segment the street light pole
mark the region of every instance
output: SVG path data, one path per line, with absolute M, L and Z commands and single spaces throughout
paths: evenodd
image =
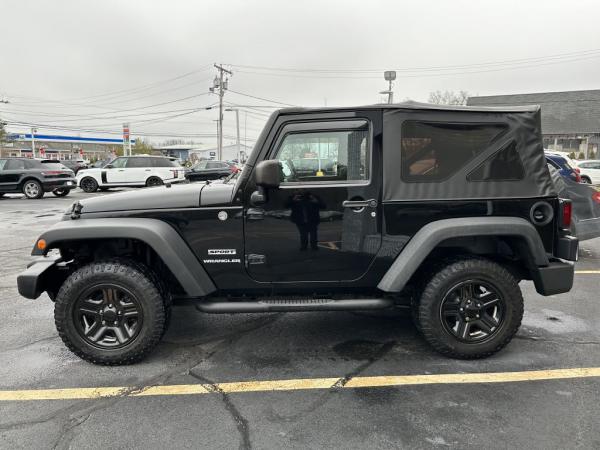
M 226 111 L 234 111 L 236 114 L 236 141 L 237 151 L 238 163 L 241 164 L 241 154 L 240 139 L 240 135 L 239 114 L 239 109 L 235 108 L 227 108 Z
M 384 79 L 389 82 L 388 86 L 388 90 L 386 91 L 381 91 L 380 94 L 387 94 L 388 96 L 388 104 L 394 103 L 393 102 L 393 92 L 392 88 L 393 86 L 393 82 L 396 78 L 396 72 L 394 71 L 385 71 L 384 74 Z

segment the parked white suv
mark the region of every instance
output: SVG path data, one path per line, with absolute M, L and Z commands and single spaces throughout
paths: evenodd
M 584 160 L 577 162 L 577 166 L 580 170 L 580 174 L 582 179 L 582 182 L 590 184 L 600 184 L 600 160 Z
M 139 187 L 160 185 L 166 182 L 174 183 L 185 181 L 185 171 L 175 158 L 145 155 L 138 155 L 126 157 L 119 157 L 102 168 L 95 168 L 80 170 L 76 177 L 78 186 L 86 192 L 94 192 L 98 189 L 105 190 L 114 187 Z

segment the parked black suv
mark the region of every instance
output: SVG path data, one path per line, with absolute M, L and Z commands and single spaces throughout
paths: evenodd
M 497 352 L 511 340 L 520 326 L 524 305 L 518 281 L 532 279 L 539 294 L 552 295 L 570 291 L 579 241 L 569 233 L 571 202 L 557 198 L 544 157 L 538 107 L 489 108 L 436 106 L 411 102 L 351 108 L 285 109 L 272 114 L 242 173 L 223 182 L 160 187 L 94 198 L 72 204 L 62 221 L 40 236 L 31 254 L 41 257 L 17 278 L 20 294 L 35 299 L 45 290 L 55 302 L 55 321 L 62 340 L 78 356 L 99 364 L 127 364 L 141 359 L 159 342 L 167 326 L 172 300 L 196 301 L 198 309 L 210 313 L 365 310 L 409 306 L 422 336 L 439 352 L 457 358 L 481 358 Z M 327 169 L 295 171 L 293 166 L 312 167 L 300 160 L 317 158 L 330 161 Z M 55 248 L 60 255 L 47 256 Z
M 22 158 L 0 158 L 0 197 L 7 193 L 23 193 L 28 199 L 37 199 L 43 197 L 45 192 L 51 192 L 55 195 L 60 197 L 68 195 L 71 189 L 76 188 L 76 183 L 73 171 L 62 165 L 59 161 Z
M 192 182 L 197 181 L 201 181 L 221 179 L 225 178 L 238 171 L 239 169 L 234 163 L 226 161 L 206 160 L 201 160 L 185 172 L 186 179 Z

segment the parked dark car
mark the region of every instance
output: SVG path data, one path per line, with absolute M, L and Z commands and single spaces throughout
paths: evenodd
M 560 198 L 567 198 L 571 200 L 573 209 L 572 214 L 573 221 L 571 227 L 572 232 L 577 236 L 580 241 L 592 239 L 600 236 L 600 192 L 589 184 L 579 183 L 573 180 L 569 177 L 564 177 L 560 173 L 552 164 L 548 163 L 553 183 Z
M 233 173 L 236 173 L 239 169 L 233 162 L 210 160 L 202 160 L 190 168 L 190 170 L 186 171 L 185 177 L 190 181 L 201 181 L 225 178 Z
M 582 182 L 579 168 L 573 167 L 565 157 L 559 154 L 546 151 L 545 154 L 547 160 L 549 164 L 559 171 L 560 175 L 578 183 Z
M 68 195 L 71 189 L 76 188 L 76 183 L 73 171 L 64 166 L 59 161 L 21 158 L 4 158 L 0 160 L 0 197 L 7 193 L 23 193 L 28 199 L 37 199 L 43 197 L 45 192 L 51 192 L 56 196 L 60 197 Z
M 79 170 L 86 169 L 88 168 L 87 164 L 81 161 L 73 160 L 61 160 L 60 163 L 72 170 L 75 174 L 76 175 L 77 174 Z

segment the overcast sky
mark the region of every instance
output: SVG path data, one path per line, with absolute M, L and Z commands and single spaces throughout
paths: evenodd
M 387 69 L 399 70 L 394 89 L 396 100 L 410 99 L 426 101 L 431 90 L 465 90 L 474 95 L 484 95 L 600 88 L 600 35 L 597 22 L 600 12 L 600 1 L 505 0 L 501 1 L 379 1 L 287 0 L 259 1 L 107 0 L 97 1 L 67 0 L 0 0 L 0 27 L 3 55 L 0 70 L 0 94 L 11 103 L 0 105 L 0 118 L 9 122 L 48 124 L 73 130 L 39 129 L 57 134 L 106 135 L 105 131 L 119 132 L 122 122 L 130 121 L 133 135 L 145 132 L 153 142 L 180 136 L 207 144 L 215 141 L 215 134 L 217 110 L 192 111 L 216 103 L 216 96 L 207 94 L 215 73 L 212 63 L 225 63 L 234 73 L 228 85 L 232 91 L 292 105 L 357 105 L 381 102 L 386 84 L 380 71 Z M 275 104 L 228 91 L 225 101 L 241 106 L 242 138 L 255 139 L 270 109 L 257 106 Z M 225 134 L 233 136 L 235 116 L 229 111 L 225 117 Z M 12 126 L 8 129 L 25 132 L 27 125 Z

